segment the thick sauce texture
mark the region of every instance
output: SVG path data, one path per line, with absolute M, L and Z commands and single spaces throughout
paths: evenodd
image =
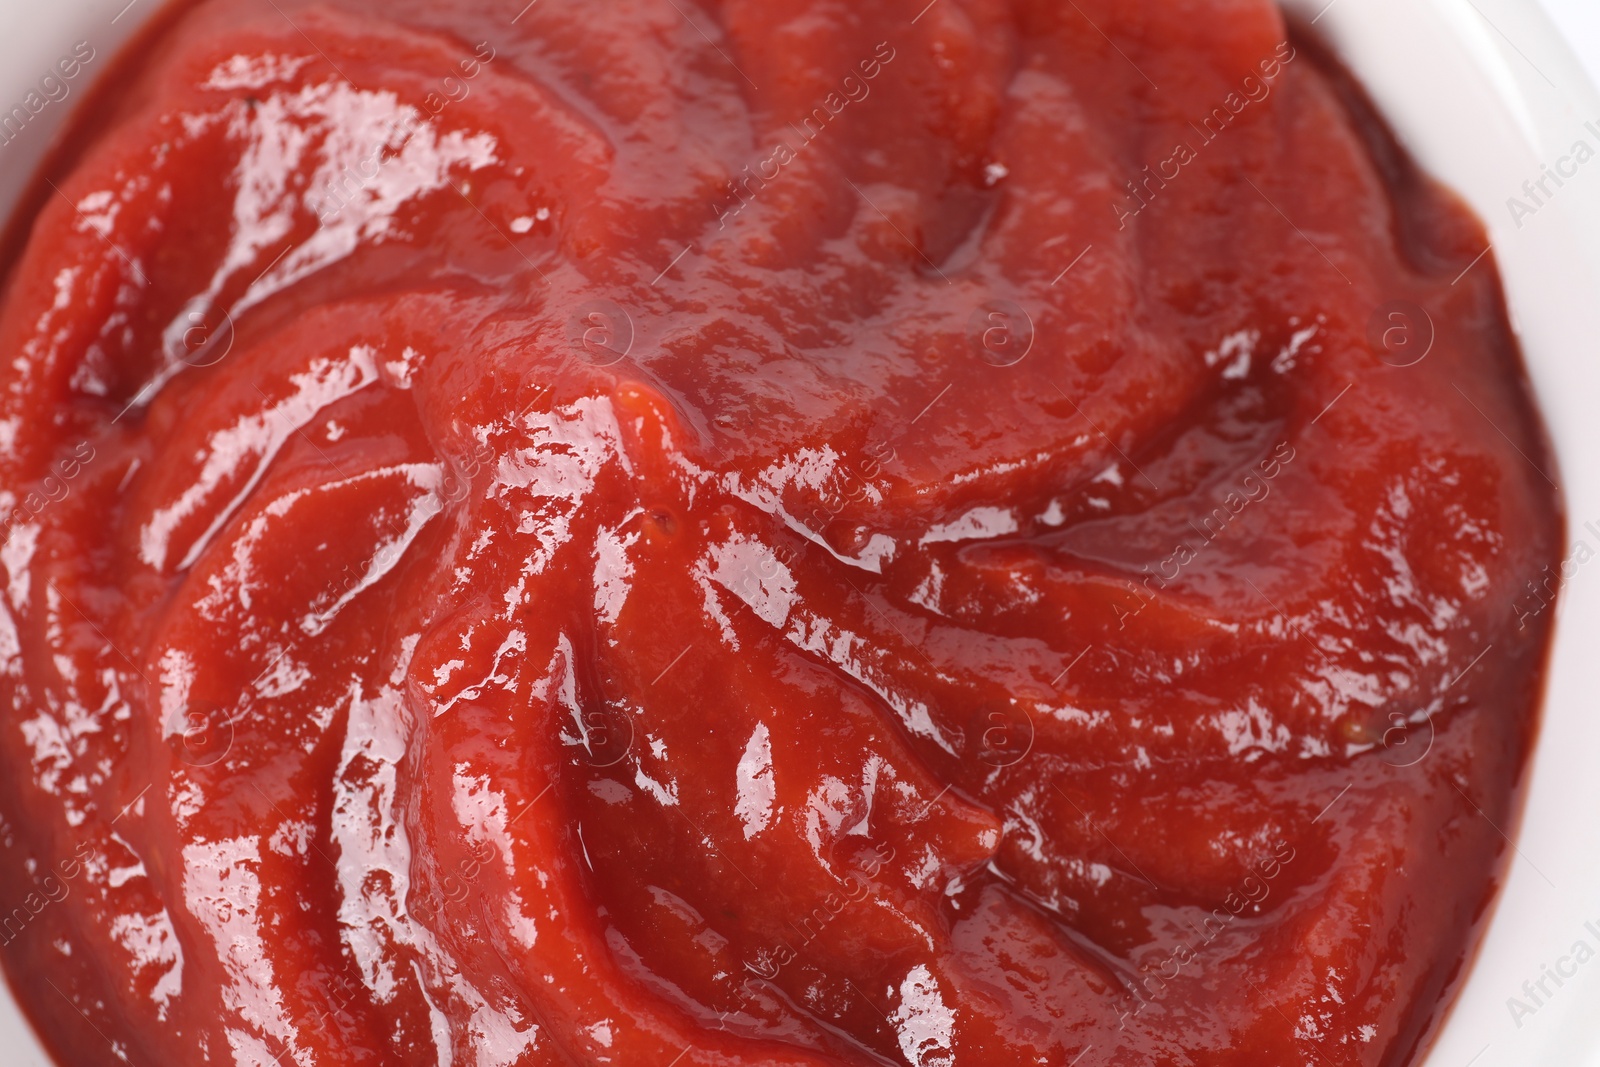
M 0 708 L 0 942 L 14 991 L 63 1065 L 626 1065 L 630 1067 L 1395 1066 L 1416 1060 L 1462 975 L 1508 853 L 1551 617 L 1528 591 L 1559 552 L 1561 505 L 1481 227 L 1405 161 L 1346 78 L 1262 0 L 722 0 L 383 0 L 204 0 L 146 39 L 47 169 L 0 311 Z

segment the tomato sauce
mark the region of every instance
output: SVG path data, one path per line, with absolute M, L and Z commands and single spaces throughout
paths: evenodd
M 1411 1064 L 1459 985 L 1509 852 L 1552 618 L 1525 597 L 1561 543 L 1561 500 L 1481 225 L 1408 162 L 1346 74 L 1264 0 L 896 0 L 850 5 L 801 0 L 536 0 L 204 0 L 175 9 L 121 63 L 57 152 L 21 216 L 0 313 L 0 763 L 0 953 L 17 997 L 62 1065 L 657 1065 L 663 1067 Z

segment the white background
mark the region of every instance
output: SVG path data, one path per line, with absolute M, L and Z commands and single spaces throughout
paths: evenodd
M 1575 51 L 1587 70 L 1591 80 L 1600 85 L 1600 0 L 1539 0 L 1541 5 L 1556 23 L 1571 48 Z

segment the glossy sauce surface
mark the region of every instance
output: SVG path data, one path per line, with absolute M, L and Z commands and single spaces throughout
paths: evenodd
M 488 2 L 204 0 L 148 41 L 53 164 L 0 309 L 0 502 L 6 506 L 0 622 L 0 949 L 15 991 L 63 1065 L 640 1065 L 719 1067 L 1407 1064 L 1460 980 L 1507 852 L 1551 617 L 1527 597 L 1559 550 L 1560 502 L 1480 226 L 1408 165 L 1344 77 L 1260 0 L 828 2 L 663 0 Z

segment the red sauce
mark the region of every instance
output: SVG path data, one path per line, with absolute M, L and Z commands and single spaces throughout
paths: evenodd
M 1395 1065 L 1415 1061 L 1461 976 L 1508 849 L 1551 619 L 1528 589 L 1559 551 L 1560 501 L 1480 225 L 1404 160 L 1345 77 L 1261 0 L 616 3 L 206 0 L 136 50 L 49 169 L 0 311 L 0 489 L 6 510 L 0 656 L 3 957 L 17 995 L 62 1064 L 501 1065 Z

